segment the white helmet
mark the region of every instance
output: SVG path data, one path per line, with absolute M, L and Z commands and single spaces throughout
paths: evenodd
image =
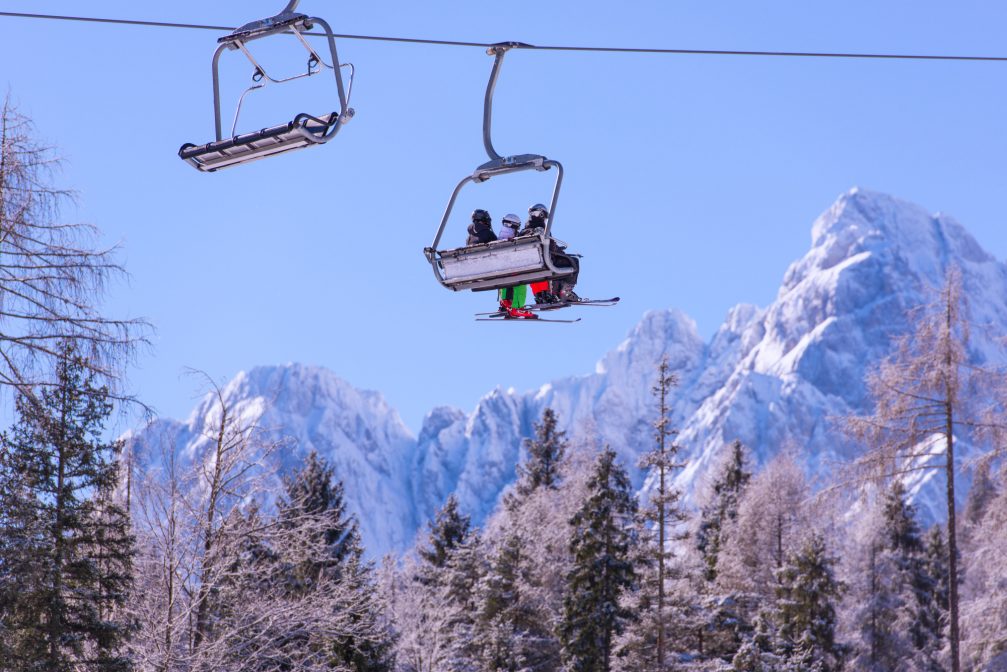
M 502 221 L 503 225 L 513 229 L 518 229 L 521 225 L 521 219 L 518 215 L 514 214 L 508 214 L 504 216 Z

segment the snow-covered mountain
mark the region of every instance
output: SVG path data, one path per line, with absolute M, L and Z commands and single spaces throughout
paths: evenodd
M 883 194 L 854 189 L 840 197 L 812 226 L 810 251 L 788 268 L 776 300 L 765 309 L 742 304 L 733 308 L 708 344 L 701 339 L 691 318 L 676 310 L 649 311 L 621 344 L 603 357 L 592 374 L 552 382 L 531 393 L 494 390 L 481 399 L 471 413 L 449 408 L 435 408 L 425 419 L 420 435 L 414 438 L 376 392 L 359 392 L 328 371 L 299 365 L 258 368 L 237 377 L 224 391 L 229 402 L 266 425 L 295 438 L 296 448 L 284 455 L 282 467 L 291 468 L 312 448 L 331 460 L 346 484 L 352 507 L 361 518 L 365 542 L 373 553 L 403 548 L 451 492 L 478 521 L 492 509 L 521 457 L 521 443 L 546 405 L 556 410 L 563 425 L 574 435 L 588 428 L 631 464 L 650 445 L 654 364 L 666 354 L 679 379 L 672 416 L 690 464 L 678 480 L 688 490 L 735 438 L 743 441 L 760 464 L 785 447 L 803 454 L 810 475 L 823 474 L 849 455 L 830 418 L 866 411 L 864 372 L 890 351 L 892 337 L 907 330 L 906 310 L 924 301 L 941 283 L 949 264 L 960 266 L 974 323 L 988 327 L 973 330 L 972 355 L 977 362 L 1002 361 L 996 337 L 1007 332 L 1007 266 L 993 259 L 955 220 Z M 185 423 L 160 422 L 174 428 L 175 444 L 189 456 L 199 455 L 211 402 L 206 400 Z M 939 519 L 942 507 L 937 489 L 925 483 L 916 484 L 916 499 L 930 517 Z M 151 429 L 135 439 L 151 443 Z M 644 474 L 634 472 L 637 484 L 644 485 Z
M 257 427 L 257 443 L 283 442 L 282 448 L 272 453 L 276 473 L 283 475 L 296 471 L 313 449 L 328 459 L 345 484 L 352 511 L 359 517 L 363 539 L 369 551 L 378 555 L 410 545 L 418 525 L 409 487 L 411 462 L 416 440 L 397 414 L 377 392 L 358 390 L 325 369 L 294 364 L 258 368 L 240 373 L 221 389 L 221 398 L 239 427 Z M 130 438 L 141 460 L 152 463 L 163 445 L 174 445 L 183 466 L 204 457 L 212 449 L 220 424 L 220 404 L 215 393 L 208 394 L 184 422 L 160 419 Z M 282 484 L 273 482 L 278 494 Z

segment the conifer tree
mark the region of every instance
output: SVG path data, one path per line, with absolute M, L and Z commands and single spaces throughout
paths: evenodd
M 572 519 L 570 549 L 574 566 L 568 575 L 563 618 L 559 628 L 564 665 L 572 672 L 609 672 L 614 642 L 629 615 L 620 603 L 621 594 L 633 584 L 634 573 L 630 558 L 632 519 L 637 510 L 628 475 L 616 462 L 616 453 L 607 447 L 598 457 L 588 487 L 587 498 Z
M 445 564 L 438 574 L 431 588 L 440 594 L 439 604 L 446 610 L 442 623 L 444 637 L 449 643 L 445 672 L 468 672 L 478 658 L 482 642 L 476 636 L 476 622 L 478 611 L 477 587 L 486 574 L 485 555 L 479 530 L 468 530 L 458 543 L 447 551 Z
M 935 658 L 940 647 L 939 619 L 932 610 L 937 582 L 928 572 L 922 536 L 915 518 L 915 508 L 908 502 L 902 481 L 895 480 L 887 490 L 882 499 L 866 511 L 863 537 L 855 547 L 854 569 L 850 578 L 850 601 L 852 610 L 848 618 L 855 633 L 851 649 L 851 663 L 854 669 L 873 670 L 880 669 L 930 671 L 937 672 L 942 669 Z
M 0 538 L 0 577 L 4 608 L 0 616 L 0 639 L 4 640 L 8 664 L 17 669 L 44 669 L 55 672 L 87 666 L 87 670 L 128 670 L 131 664 L 122 651 L 130 631 L 123 609 L 131 582 L 131 567 L 135 550 L 125 510 L 114 500 L 120 444 L 102 439 L 104 425 L 111 411 L 107 388 L 95 384 L 95 373 L 69 343 L 62 345 L 55 386 L 17 397 L 17 421 L 11 433 L 3 433 L 0 457 Z
M 830 672 L 840 669 L 843 648 L 836 640 L 836 604 L 845 587 L 834 575 L 835 559 L 827 554 L 824 538 L 815 532 L 805 543 L 799 552 L 791 556 L 779 575 L 777 617 L 781 646 L 791 660 L 800 661 L 800 669 L 809 669 L 814 664 L 820 665 L 823 672 Z
M 285 482 L 285 496 L 279 504 L 280 518 L 287 525 L 295 526 L 300 518 L 316 517 L 323 523 L 321 527 L 324 531 L 324 543 L 330 550 L 331 560 L 330 567 L 336 567 L 361 558 L 363 554 L 357 519 L 348 513 L 344 495 L 344 484 L 334 479 L 334 468 L 316 452 L 312 450 L 299 472 Z M 316 572 L 324 568 L 314 568 Z
M 565 458 L 568 443 L 565 432 L 557 429 L 558 419 L 554 411 L 548 407 L 544 409 L 541 422 L 534 423 L 535 439 L 524 439 L 524 445 L 528 456 L 526 461 L 517 467 L 517 492 L 525 497 L 539 487 L 557 489 L 561 478 L 561 467 Z
M 320 544 L 328 550 L 323 557 L 307 556 L 293 567 L 295 593 L 316 589 L 320 582 L 332 581 L 360 597 L 358 609 L 351 615 L 355 626 L 350 632 L 365 632 L 367 637 L 355 637 L 350 634 L 335 638 L 332 646 L 334 660 L 347 669 L 356 672 L 380 672 L 391 669 L 391 637 L 374 637 L 382 633 L 381 616 L 376 603 L 367 596 L 374 591 L 373 569 L 364 562 L 357 519 L 347 511 L 343 482 L 334 480 L 334 468 L 312 450 L 301 470 L 285 483 L 286 495 L 279 505 L 281 525 L 290 528 L 303 528 L 309 538 L 304 540 L 310 546 Z
M 943 651 L 948 636 L 947 629 L 949 621 L 948 606 L 949 602 L 948 569 L 947 565 L 948 549 L 942 528 L 935 523 L 924 536 L 924 559 L 925 573 L 934 581 L 928 603 L 924 608 L 921 615 L 921 625 L 928 634 L 935 652 Z M 1003 604 L 1007 604 L 1007 591 L 1005 591 Z
M 942 668 L 935 658 L 940 648 L 940 610 L 935 610 L 935 603 L 945 596 L 940 589 L 941 577 L 930 574 L 925 552 L 924 542 L 916 517 L 915 507 L 908 502 L 905 488 L 900 480 L 896 480 L 888 490 L 884 504 L 884 515 L 886 539 L 886 553 L 890 558 L 892 569 L 884 579 L 889 586 L 898 585 L 905 593 L 906 613 L 899 620 L 909 635 L 913 650 L 910 654 L 916 670 L 939 672 Z
M 988 671 L 1007 669 L 1007 610 L 1007 533 L 1007 491 L 1001 489 L 998 495 L 990 502 L 970 545 L 968 572 L 963 590 L 963 629 L 967 636 L 963 640 L 963 654 L 966 669 Z M 932 536 L 928 536 L 928 556 L 934 563 L 939 557 L 943 540 L 931 531 Z M 941 590 L 947 590 L 947 586 L 941 586 Z
M 427 546 L 418 549 L 418 554 L 429 570 L 438 570 L 443 568 L 447 563 L 450 552 L 466 541 L 471 531 L 471 518 L 460 513 L 457 497 L 450 495 L 445 504 L 435 515 L 435 519 L 429 523 L 430 530 L 428 536 Z
M 701 520 L 697 532 L 697 547 L 704 561 L 704 578 L 708 581 L 714 581 L 717 576 L 717 563 L 723 541 L 724 527 L 737 520 L 740 498 L 751 477 L 751 473 L 746 468 L 744 447 L 738 439 L 732 443 L 730 455 L 712 484 L 712 500 L 702 510 Z
M 752 637 L 739 647 L 732 660 L 732 669 L 736 672 L 783 672 L 789 669 L 793 669 L 791 662 L 777 653 L 776 636 L 771 615 L 764 611 L 760 611 L 754 619 L 753 624 L 754 631 Z
M 533 593 L 537 587 L 524 539 L 513 532 L 505 538 L 479 588 L 480 611 L 477 622 L 475 636 L 481 642 L 480 669 L 516 672 L 542 672 L 557 669 L 559 661 L 558 646 L 550 630 L 548 617 Z

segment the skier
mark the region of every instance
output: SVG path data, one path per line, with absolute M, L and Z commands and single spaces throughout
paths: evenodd
M 579 273 L 579 258 L 565 254 L 564 248 L 560 248 L 554 240 L 550 240 L 550 255 L 554 264 L 559 267 L 575 269 L 571 275 L 555 280 L 551 288 L 549 281 L 544 281 L 530 284 L 537 304 L 566 303 L 575 303 L 581 301 L 580 297 L 574 292 Z M 545 229 L 548 215 L 548 211 L 542 203 L 536 203 L 529 208 L 529 218 L 520 235 L 537 235 Z
M 486 210 L 480 209 L 475 209 L 471 215 L 472 222 L 467 230 L 469 234 L 466 243 L 467 246 L 495 241 L 497 238 L 491 227 L 491 219 L 490 215 Z
M 507 240 L 515 237 L 521 225 L 521 220 L 519 216 L 515 214 L 507 214 L 502 221 L 502 226 L 498 235 L 498 240 Z
M 527 294 L 527 286 L 523 284 L 517 286 L 505 288 L 499 290 L 500 309 L 511 318 L 537 319 L 537 315 L 523 309 Z M 515 214 L 507 214 L 502 221 L 502 226 L 497 237 L 500 240 L 508 240 L 514 238 L 521 225 L 521 218 Z

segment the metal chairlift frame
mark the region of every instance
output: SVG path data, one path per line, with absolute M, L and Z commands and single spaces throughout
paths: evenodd
M 220 38 L 212 59 L 212 77 L 215 127 L 215 141 L 203 145 L 185 144 L 179 150 L 180 157 L 201 171 L 208 172 L 256 160 L 284 152 L 327 143 L 355 113 L 349 105 L 355 68 L 350 63 L 340 64 L 331 27 L 324 19 L 294 12 L 300 0 L 290 0 L 285 8 L 275 16 L 251 22 Z M 240 135 L 235 133 L 245 95 L 272 83 L 279 84 L 319 74 L 325 67 L 334 71 L 340 107 L 338 111 L 316 117 L 301 113 L 288 123 Z M 248 42 L 281 33 L 294 35 L 309 54 L 307 72 L 279 79 L 270 76 L 245 46 Z M 240 50 L 254 66 L 253 83 L 239 97 L 229 138 L 224 138 L 222 132 L 219 75 L 219 59 L 224 50 Z M 325 62 L 303 36 L 318 24 L 327 36 L 331 63 Z M 345 90 L 341 70 L 344 66 L 350 68 L 350 80 Z
M 550 252 L 550 235 L 563 176 L 563 168 L 560 162 L 535 154 L 501 156 L 494 148 L 491 136 L 493 95 L 505 54 L 510 49 L 529 46 L 519 42 L 507 42 L 491 46 L 486 52 L 495 58 L 484 99 L 483 136 L 484 147 L 490 159 L 458 183 L 451 195 L 432 244 L 423 251 L 433 270 L 435 276 L 442 285 L 454 291 L 466 290 L 485 291 L 567 276 L 574 271 L 568 267 L 558 267 L 553 263 Z M 545 228 L 539 235 L 520 236 L 511 239 L 441 251 L 437 249 L 458 196 L 463 187 L 470 183 L 482 183 L 496 176 L 528 170 L 546 171 L 554 167 L 557 172 Z

